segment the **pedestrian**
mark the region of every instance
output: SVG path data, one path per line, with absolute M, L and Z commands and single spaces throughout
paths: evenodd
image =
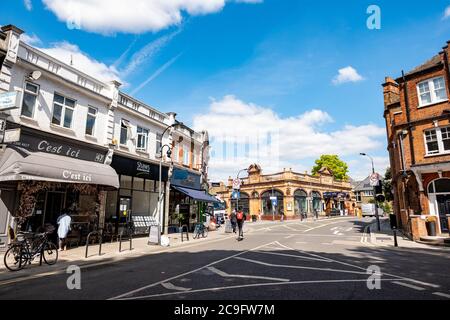
M 261 221 L 263 220 L 262 217 L 262 213 L 260 209 L 258 212 L 260 222 Z
M 59 225 L 58 229 L 59 247 L 62 252 L 66 247 L 66 239 L 68 234 L 71 229 L 71 218 L 68 214 L 68 210 L 63 210 L 63 211 L 60 217 L 58 218 L 57 223 Z
M 246 216 L 242 209 L 240 209 L 237 213 L 236 215 L 237 223 L 239 230 L 239 235 L 237 240 L 240 241 L 241 241 L 244 239 L 243 235 L 243 231 L 244 221 L 246 220 Z
M 284 212 L 282 211 L 280 211 L 280 215 L 281 215 L 280 221 L 283 222 L 284 220 Z
M 232 227 L 233 233 L 236 233 L 237 221 L 237 219 L 236 210 L 233 210 L 230 216 L 230 220 Z

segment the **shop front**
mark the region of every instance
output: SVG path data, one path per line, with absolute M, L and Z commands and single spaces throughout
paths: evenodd
M 348 198 L 350 197 L 348 193 L 338 192 L 324 192 L 323 196 L 325 201 L 325 210 L 329 215 L 332 210 L 339 210 L 342 215 L 346 215 L 350 212 L 349 211 L 346 205 L 346 201 L 350 199 Z
M 114 154 L 111 165 L 116 171 L 119 176 L 120 184 L 119 190 L 112 191 L 108 192 L 106 210 L 106 227 L 109 231 L 117 234 L 127 226 L 132 226 L 135 235 L 144 235 L 148 234 L 151 221 L 158 220 L 157 212 L 158 208 L 159 184 L 159 165 L 141 160 Z M 162 166 L 161 174 L 162 192 L 164 193 L 168 179 L 168 167 Z M 164 208 L 164 202 L 161 207 Z
M 25 127 L 21 127 L 19 141 L 9 144 L 1 151 L 0 160 L 1 217 L 12 215 L 20 229 L 34 232 L 49 224 L 57 226 L 56 222 L 62 211 L 67 210 L 72 217 L 73 229 L 82 229 L 87 232 L 98 227 L 104 212 L 106 196 L 106 191 L 119 187 L 118 177 L 114 170 L 105 163 L 109 149 L 99 147 Z
M 208 204 L 219 202 L 216 198 L 210 195 L 204 190 L 201 189 L 201 175 L 184 169 L 174 168 L 171 179 L 171 186 L 169 206 L 169 232 L 177 232 L 182 225 L 187 225 L 190 231 L 193 231 L 196 223 L 206 222 L 207 220 Z

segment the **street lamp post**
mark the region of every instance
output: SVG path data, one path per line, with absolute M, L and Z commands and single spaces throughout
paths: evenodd
M 236 213 L 238 212 L 239 208 L 239 195 L 236 199 Z M 239 171 L 237 175 L 237 178 L 235 179 L 239 180 L 240 179 L 239 177 L 241 173 L 241 172 L 246 171 L 248 171 L 248 169 L 243 169 Z M 240 193 L 240 190 L 239 191 Z
M 158 211 L 159 234 L 158 241 L 160 245 L 161 238 L 160 236 L 161 234 L 163 229 L 162 222 L 163 221 L 162 216 L 162 195 L 163 197 L 162 190 L 162 173 L 163 151 L 166 146 L 168 148 L 167 153 L 167 157 L 171 158 L 172 151 L 172 147 L 170 145 L 166 144 L 161 146 L 158 151 L 159 151 L 159 155 L 160 159 L 159 164 L 159 186 L 157 211 Z M 184 124 L 180 123 L 176 123 L 167 127 L 163 132 L 161 136 L 161 145 L 164 137 L 164 136 L 168 130 Z M 149 235 L 149 245 L 150 243 L 150 233 Z M 171 162 L 171 167 L 173 164 L 173 162 Z
M 376 195 L 376 186 L 374 186 L 373 189 L 374 196 L 375 210 L 375 214 L 377 222 L 377 227 L 379 232 L 381 230 L 380 221 L 378 211 L 378 205 Z M 373 158 L 369 155 L 365 153 L 360 153 L 361 156 L 365 156 L 371 159 L 372 167 L 372 174 L 375 174 L 375 171 Z

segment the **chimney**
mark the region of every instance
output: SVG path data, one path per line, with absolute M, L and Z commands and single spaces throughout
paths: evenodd
M 392 78 L 390 77 L 386 77 L 385 79 L 385 83 L 383 84 L 384 92 L 384 102 L 385 106 L 388 106 L 396 102 L 399 102 L 400 95 L 399 86 L 397 82 Z

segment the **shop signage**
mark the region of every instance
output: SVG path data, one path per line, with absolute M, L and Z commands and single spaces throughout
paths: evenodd
M 270 197 L 271 202 L 273 207 L 277 207 L 278 203 L 278 198 L 276 197 Z
M 199 175 L 186 170 L 175 168 L 174 168 L 171 181 L 171 184 L 178 186 L 194 189 L 200 190 L 201 188 L 201 176 Z
M 0 111 L 5 111 L 18 108 L 19 104 L 20 96 L 19 92 L 13 91 L 15 92 L 8 92 L 0 94 Z
M 63 156 L 81 160 L 95 162 L 103 164 L 106 160 L 107 150 L 96 149 L 79 144 L 74 141 L 57 136 L 45 135 L 37 131 L 26 130 L 22 128 L 20 136 L 20 140 L 12 143 L 16 146 L 26 149 L 32 152 L 41 152 Z
M 118 174 L 130 176 L 134 177 L 138 177 L 151 180 L 159 180 L 159 165 L 153 164 L 124 157 L 116 155 L 114 155 L 111 165 L 116 171 Z M 168 181 L 168 168 L 164 166 L 162 168 L 162 176 L 161 178 L 163 182 Z
M 348 194 L 347 193 L 335 192 L 324 192 L 323 195 L 325 199 L 336 198 L 346 198 Z
M 20 141 L 20 139 L 21 129 L 19 128 L 15 129 L 13 129 L 5 130 L 4 135 L 3 143 L 11 143 Z

